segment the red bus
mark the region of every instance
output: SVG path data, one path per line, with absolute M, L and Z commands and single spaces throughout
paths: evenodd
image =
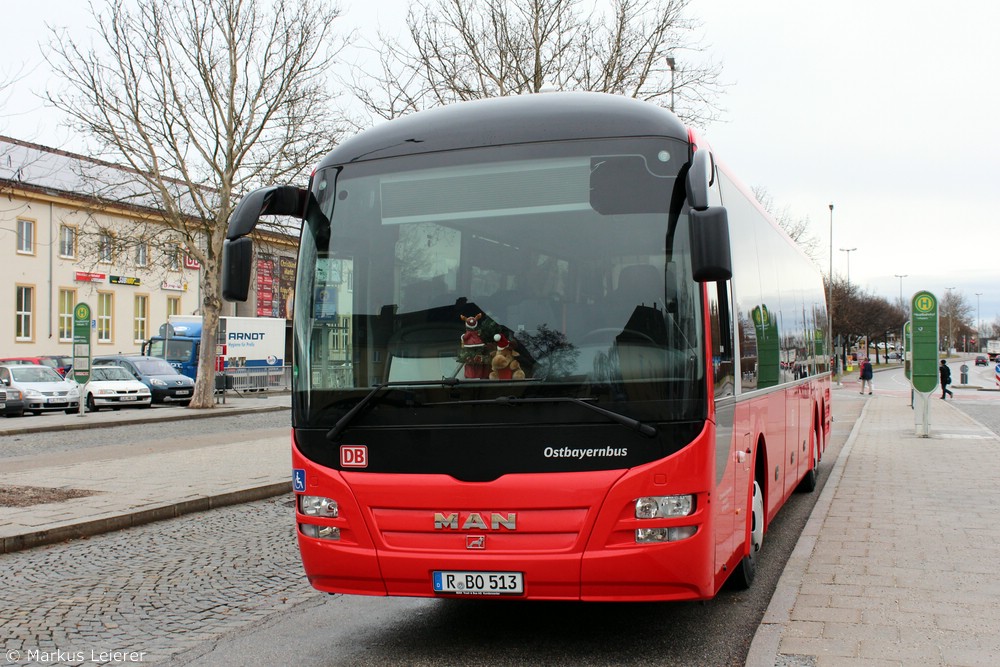
M 223 261 L 223 295 L 231 301 L 248 299 L 253 265 L 252 232 L 262 215 L 292 215 L 303 220 L 295 290 L 292 416 L 292 457 L 298 541 L 306 574 L 314 588 L 333 593 L 402 596 L 494 596 L 508 599 L 626 601 L 710 599 L 729 578 L 744 587 L 752 582 L 767 526 L 796 487 L 811 491 L 830 426 L 830 377 L 823 333 L 827 326 L 822 277 L 688 127 L 661 107 L 623 97 L 589 93 L 549 93 L 454 104 L 383 123 L 340 144 L 317 166 L 306 189 L 281 185 L 251 192 L 239 203 L 229 223 Z

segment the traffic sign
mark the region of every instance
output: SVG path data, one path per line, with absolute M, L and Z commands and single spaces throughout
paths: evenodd
M 938 302 L 935 296 L 926 290 L 914 294 L 911 305 L 911 346 L 911 380 L 916 392 L 932 393 L 938 387 L 938 362 L 939 340 L 938 317 Z
M 931 394 L 938 385 L 938 367 L 939 333 L 938 300 L 930 291 L 920 291 L 913 295 L 911 302 L 910 351 L 911 367 L 911 383 L 913 388 L 915 424 L 917 435 L 923 437 L 930 437 L 930 418 L 929 401 Z
M 81 302 L 76 305 L 74 309 L 73 336 L 73 372 L 74 380 L 81 385 L 89 381 L 91 354 L 90 346 L 91 338 L 91 310 L 88 304 Z

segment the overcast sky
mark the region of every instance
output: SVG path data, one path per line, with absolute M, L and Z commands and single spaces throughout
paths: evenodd
M 723 78 L 729 85 L 720 101 L 725 117 L 704 130 L 716 153 L 749 186 L 765 186 L 778 208 L 811 221 L 811 234 L 819 240 L 822 271 L 829 271 L 831 219 L 829 205 L 833 203 L 833 272 L 846 278 L 850 257 L 850 281 L 891 300 L 925 288 L 943 297 L 948 287 L 955 287 L 985 322 L 1000 318 L 1000 238 L 995 212 L 1000 204 L 1000 124 L 996 119 L 1000 92 L 1000 41 L 995 34 L 1000 21 L 1000 4 L 985 0 L 961 0 L 951 3 L 916 0 L 844 0 L 832 4 L 794 0 L 691 0 L 689 15 L 700 21 L 705 54 L 723 65 Z M 46 24 L 71 27 L 74 35 L 84 35 L 91 18 L 82 0 L 46 0 L 34 3 L 0 0 L 9 30 L 0 48 L 0 70 L 8 79 L 21 62 L 30 72 L 5 101 L 0 118 L 0 133 L 74 151 L 73 140 L 30 93 L 43 90 L 49 79 L 37 42 L 47 39 Z M 340 0 L 345 28 L 356 27 L 373 38 L 377 26 L 390 29 L 401 24 L 408 3 L 404 0 Z M 677 67 L 684 67 L 684 54 L 677 53 Z

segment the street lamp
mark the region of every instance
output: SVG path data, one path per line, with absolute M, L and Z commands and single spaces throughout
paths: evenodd
M 906 304 L 903 300 L 903 278 L 908 277 L 908 274 L 894 274 L 894 276 L 900 279 L 900 302 L 903 309 L 905 315 L 908 309 Z
M 828 314 L 828 342 L 827 344 L 829 352 L 834 352 L 833 344 L 832 329 L 833 303 L 832 304 L 833 262 L 833 217 L 834 203 L 829 203 L 830 219 L 829 271 L 828 278 L 827 302 Z M 837 373 L 835 354 L 831 354 L 834 360 L 834 367 L 831 371 Z
M 848 292 L 850 289 L 850 253 L 857 250 L 856 246 L 855 248 L 842 248 L 839 250 L 847 253 L 847 282 Z
M 950 291 L 956 289 L 956 287 L 945 287 L 949 298 L 947 299 L 949 311 L 948 312 L 948 328 L 949 332 L 948 337 L 948 342 L 945 351 L 946 355 L 950 354 L 950 350 L 953 344 L 953 327 L 954 305 L 950 296 Z
M 908 304 L 903 301 L 903 278 L 908 277 L 908 274 L 893 274 L 900 279 L 900 291 L 899 296 L 901 308 L 903 309 L 904 318 L 906 318 L 908 311 Z M 902 359 L 902 354 L 905 343 L 901 343 L 898 351 L 900 354 L 899 359 Z M 900 332 L 905 336 L 905 321 L 904 324 L 904 331 Z
M 670 90 L 671 96 L 670 109 L 673 113 L 675 109 L 675 99 L 674 95 L 675 87 L 675 59 L 671 56 L 667 56 L 666 60 L 671 72 L 671 85 Z
M 980 350 L 982 349 L 980 340 L 982 331 L 980 309 L 980 298 L 983 293 L 974 293 L 977 297 L 977 330 L 976 332 L 977 344 Z

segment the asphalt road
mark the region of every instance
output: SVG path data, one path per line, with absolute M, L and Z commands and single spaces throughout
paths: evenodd
M 111 445 L 140 446 L 157 449 L 184 447 L 188 443 L 196 443 L 205 436 L 279 428 L 290 429 L 290 417 L 288 409 L 270 412 L 250 413 L 201 419 L 168 419 L 137 428 L 134 424 L 73 430 L 34 432 L 0 437 L 0 460 L 7 458 L 72 452 Z M 29 424 L 42 424 L 60 419 L 77 419 L 54 413 L 14 418 Z M 184 411 L 180 406 L 154 406 L 151 410 Z

